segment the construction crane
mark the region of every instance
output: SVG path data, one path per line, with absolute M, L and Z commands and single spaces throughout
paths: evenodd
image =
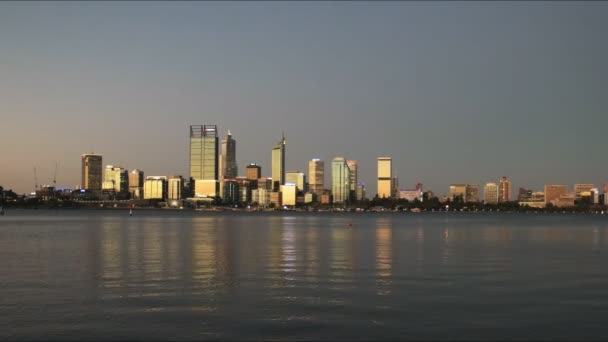
M 35 187 L 35 191 L 39 190 L 38 189 L 37 175 L 36 171 L 36 167 L 34 165 L 34 173 Z
M 57 169 L 58 163 L 56 160 L 54 173 L 53 180 L 53 198 L 56 198 L 56 181 Z

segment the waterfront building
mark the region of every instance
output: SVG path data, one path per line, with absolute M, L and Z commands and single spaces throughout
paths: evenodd
M 272 184 L 273 186 L 272 178 L 262 178 L 258 179 L 258 189 L 261 189 L 272 190 Z
M 223 166 L 222 170 L 222 174 L 223 178 L 236 178 L 238 173 L 238 168 L 236 158 L 236 141 L 232 137 L 230 130 L 228 130 L 226 138 L 222 140 L 221 147 L 221 153 Z
M 252 199 L 252 184 L 257 183 L 257 180 L 250 180 L 245 177 L 236 177 L 236 180 L 239 186 L 240 190 L 241 198 L 241 202 L 246 203 L 251 203 Z
M 280 189 L 280 185 L 285 185 L 285 164 L 286 144 L 286 140 L 283 134 L 280 141 L 272 150 L 271 170 L 271 174 L 273 181 L 273 190 L 277 191 Z
M 119 196 L 119 197 L 126 198 L 128 194 L 128 173 L 126 169 L 120 167 L 116 167 L 112 165 L 107 165 L 105 169 L 103 185 L 102 186 L 102 190 L 112 193 Z
M 184 180 L 182 176 L 170 176 L 168 180 L 168 194 L 167 198 L 170 200 L 181 200 L 184 196 Z
M 129 188 L 129 192 L 132 199 L 143 199 L 144 176 L 144 172 L 140 170 L 136 169 L 132 171 L 128 174 L 129 180 L 128 179 Z
M 241 188 L 238 182 L 235 178 L 225 178 L 223 184 L 224 188 L 223 193 L 224 193 L 223 202 L 227 204 L 233 205 L 237 204 L 241 202 Z
M 392 161 L 392 157 L 379 157 L 377 163 L 377 196 L 380 198 L 391 198 L 393 189 Z
M 544 189 L 545 199 L 545 203 L 547 204 L 552 203 L 559 200 L 560 196 L 564 195 L 568 193 L 568 186 L 566 185 L 545 185 Z
M 289 171 L 287 172 L 286 173 L 286 183 L 292 183 L 296 185 L 297 189 L 297 191 L 305 192 L 307 190 L 306 187 L 306 178 L 305 174 L 299 171 Z
M 498 185 L 495 183 L 493 183 L 489 182 L 491 183 L 486 183 L 484 187 L 484 199 L 485 203 L 490 204 L 497 204 L 499 196 L 498 195 Z
M 422 197 L 423 193 L 422 190 L 416 190 L 403 190 L 399 191 L 399 194 L 398 198 L 404 200 L 411 202 L 416 201 L 414 200 L 422 201 Z
M 282 207 L 282 193 L 279 191 L 273 191 L 269 193 L 270 197 L 269 196 L 270 205 L 272 205 L 275 207 Z
M 397 198 L 399 190 L 399 181 L 398 177 L 394 176 L 391 180 L 391 198 Z
M 363 183 L 359 183 L 356 187 L 356 199 L 357 201 L 361 201 L 365 199 L 366 197 L 365 184 Z
M 451 201 L 456 201 L 454 200 L 459 199 L 464 202 L 466 198 L 466 196 L 467 184 L 450 184 L 449 189 L 448 196 Z
M 575 198 L 576 200 L 580 200 L 583 196 L 590 196 L 591 194 L 591 190 L 596 187 L 595 186 L 594 184 L 574 184 L 574 190 Z
M 591 191 L 593 200 L 593 204 L 599 204 L 599 189 L 597 188 L 592 188 Z
M 102 189 L 102 156 L 94 154 L 83 154 L 81 157 L 81 189 L 85 189 L 89 191 L 96 192 L 100 192 Z
M 147 176 L 144 185 L 144 199 L 152 199 L 163 200 L 167 198 L 167 176 Z
M 530 200 L 532 196 L 533 192 L 534 191 L 527 189 L 519 187 L 518 198 L 518 202 L 525 202 Z
M 356 200 L 356 190 L 358 182 L 358 162 L 355 160 L 347 160 L 346 162 L 349 170 L 350 180 L 350 186 L 349 197 L 353 199 L 354 200 Z
M 332 160 L 332 187 L 333 203 L 341 203 L 348 202 L 350 190 L 350 172 L 347 165 L 345 158 L 341 157 L 337 157 Z
M 250 180 L 257 180 L 262 177 L 261 176 L 261 166 L 257 164 L 253 163 L 250 163 L 246 168 L 246 178 Z
M 283 206 L 294 206 L 296 205 L 297 197 L 297 193 L 296 195 L 297 188 L 296 184 L 292 183 L 287 183 L 286 181 L 286 184 L 281 186 L 282 201 L 281 204 Z
M 254 189 L 252 192 L 252 203 L 256 203 L 261 207 L 265 207 L 269 206 L 270 202 L 270 192 L 268 189 L 262 188 L 257 188 L 259 189 Z
M 322 195 L 324 188 L 324 162 L 319 159 L 312 159 L 308 165 L 308 173 L 309 187 L 310 191 L 314 193 L 318 196 Z
M 519 196 L 518 204 L 521 206 L 528 206 L 534 208 L 546 208 L 545 196 L 544 192 L 535 192 L 531 191 L 528 197 L 527 193 L 527 189 L 526 192 L 523 196 Z M 521 189 L 520 187 L 520 194 L 522 194 Z
M 215 197 L 219 195 L 219 167 L 218 134 L 216 125 L 190 125 L 190 177 L 195 180 L 195 197 L 203 198 L 210 197 Z
M 479 185 L 475 184 L 466 184 L 465 202 L 470 203 L 480 202 L 479 201 Z
M 572 193 L 567 193 L 565 194 L 560 194 L 558 199 L 552 201 L 551 203 L 557 207 L 571 207 L 575 205 L 576 194 Z
M 499 185 L 498 196 L 499 202 L 503 203 L 505 202 L 509 202 L 511 197 L 511 184 L 507 177 L 503 176 L 499 181 Z

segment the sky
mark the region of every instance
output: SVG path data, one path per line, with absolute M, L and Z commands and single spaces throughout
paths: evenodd
M 608 2 L 345 2 L 0 2 L 0 185 L 22 194 L 34 191 L 34 166 L 37 170 L 38 184 L 51 184 L 57 161 L 57 186 L 74 187 L 80 183 L 80 155 L 93 152 L 103 155 L 103 163 L 143 170 L 146 175 L 188 175 L 189 124 L 217 124 L 223 138 L 229 128 L 237 142 L 238 173 L 244 176 L 247 163 L 260 163 L 263 177 L 270 177 L 271 149 L 286 133 L 286 169 L 306 172 L 309 159 L 320 158 L 326 162 L 326 185 L 329 189 L 331 159 L 338 156 L 359 161 L 359 181 L 366 183 L 368 198 L 376 193 L 376 158 L 390 155 L 401 187 L 412 188 L 418 182 L 438 194 L 446 194 L 450 183 L 484 184 L 504 176 L 511 178 L 514 196 L 519 186 L 540 190 L 547 184 L 607 183 L 606 157 L 608 118 Z

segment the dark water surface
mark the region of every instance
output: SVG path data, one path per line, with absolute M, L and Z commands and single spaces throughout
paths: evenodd
M 263 340 L 492 339 L 587 339 L 606 340 L 608 336 L 608 217 L 597 215 L 480 214 L 266 213 L 222 213 L 139 211 L 132 218 L 124 211 L 71 211 L 15 210 L 0 218 L 0 339 L 84 340 Z

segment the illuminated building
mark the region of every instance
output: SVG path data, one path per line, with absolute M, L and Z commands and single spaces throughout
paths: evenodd
M 305 185 L 306 183 L 306 178 L 304 174 L 298 171 L 289 171 L 287 172 L 286 173 L 286 183 L 292 183 L 296 185 L 297 189 L 297 191 L 306 191 Z
M 184 179 L 180 176 L 170 176 L 168 180 L 168 196 L 167 198 L 171 200 L 179 200 L 183 198 L 184 188 Z
M 246 168 L 246 178 L 250 180 L 257 180 L 262 177 L 261 176 L 261 168 L 262 167 L 257 164 L 251 163 L 253 164 L 249 164 Z
M 129 186 L 129 191 L 132 199 L 143 199 L 144 176 L 144 172 L 136 169 L 129 173 L 129 178 L 128 182 Z
M 506 178 L 508 177 L 502 177 L 499 182 L 498 196 L 499 202 L 508 202 L 510 201 L 511 191 L 511 186 L 510 181 Z
M 594 187 L 595 188 L 594 184 L 574 184 L 574 189 L 575 199 L 579 201 L 582 197 L 584 192 L 588 192 L 589 194 L 586 194 L 589 196 L 591 191 Z
M 83 154 L 81 157 L 81 189 L 84 189 L 95 192 L 95 191 L 100 192 L 102 189 L 102 156 L 93 154 Z
M 379 157 L 377 167 L 377 194 L 379 198 L 391 198 L 393 187 L 392 162 L 392 157 Z
M 345 158 L 341 157 L 337 157 L 332 160 L 332 187 L 333 203 L 342 203 L 347 202 L 349 198 L 350 188 L 350 172 L 347 165 Z
M 120 167 L 115 167 L 112 165 L 107 165 L 105 169 L 103 187 L 102 185 L 102 190 L 106 191 L 111 192 L 122 197 L 126 197 L 128 193 L 128 171 Z
M 566 185 L 545 185 L 544 189 L 545 197 L 545 203 L 547 204 L 552 203 L 559 200 L 560 196 L 564 195 L 568 193 L 568 186 Z
M 313 193 L 319 196 L 323 193 L 324 187 L 324 162 L 319 159 L 312 159 L 308 165 L 308 172 L 309 190 Z
M 280 190 L 280 185 L 285 185 L 285 162 L 286 140 L 283 134 L 281 141 L 272 149 L 271 171 L 271 175 L 273 180 L 273 190 L 276 191 Z
M 147 176 L 144 185 L 144 199 L 154 199 L 163 200 L 167 198 L 167 176 Z
M 219 189 L 218 140 L 217 125 L 192 125 L 190 128 L 190 177 L 195 180 L 195 197 L 214 197 L 219 195 Z
M 484 187 L 484 199 L 485 203 L 490 204 L 497 204 L 499 196 L 498 195 L 498 185 L 495 183 L 486 183 Z
M 281 197 L 282 200 L 281 203 L 282 206 L 295 206 L 296 204 L 296 191 L 297 189 L 296 184 L 292 183 L 285 183 L 287 184 L 281 186 L 281 190 L 280 192 L 282 196 Z
M 452 184 L 449 186 L 449 190 L 448 197 L 449 197 L 451 201 L 456 201 L 454 200 L 459 199 L 464 202 L 466 198 L 466 196 L 467 184 Z

